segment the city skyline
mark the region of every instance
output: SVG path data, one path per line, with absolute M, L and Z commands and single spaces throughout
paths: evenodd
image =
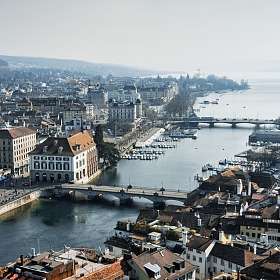
M 241 70 L 277 70 L 276 62 L 280 60 L 278 50 L 280 46 L 280 40 L 275 35 L 280 22 L 277 12 L 280 7 L 279 1 L 270 0 L 264 6 L 262 1 L 227 1 L 215 0 L 210 3 L 202 1 L 141 1 L 115 1 L 109 0 L 100 2 L 96 1 L 50 1 L 46 2 L 30 0 L 24 1 L 13 0 L 9 1 L 0 0 L 0 25 L 6 27 L 0 29 L 1 44 L 0 49 L 0 54 L 7 55 L 64 58 L 83 60 L 93 62 L 126 65 L 154 70 L 169 71 L 191 71 L 197 69 L 216 72 Z

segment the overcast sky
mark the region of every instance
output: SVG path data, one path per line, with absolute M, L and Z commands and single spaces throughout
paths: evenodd
M 250 65 L 255 66 L 263 62 L 280 60 L 280 0 L 107 0 L 0 0 L 0 54 L 82 59 L 89 61 L 139 66 L 150 69 L 187 71 L 199 68 L 203 70 L 226 71 L 238 69 Z

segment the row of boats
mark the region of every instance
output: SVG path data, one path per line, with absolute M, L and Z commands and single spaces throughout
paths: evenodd
M 178 130 L 174 130 L 170 132 L 169 137 L 178 139 L 179 138 L 186 138 L 197 139 L 197 130 L 193 129 L 188 129 L 184 130 L 176 129 Z

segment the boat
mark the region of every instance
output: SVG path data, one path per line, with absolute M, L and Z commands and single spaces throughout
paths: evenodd
M 186 138 L 198 139 L 197 138 L 197 130 L 193 129 L 187 129 L 189 130 L 184 130 L 183 132 Z

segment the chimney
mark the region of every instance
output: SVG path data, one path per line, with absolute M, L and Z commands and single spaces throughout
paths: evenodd
M 130 230 L 130 221 L 128 221 L 126 225 L 126 231 L 129 232 Z
M 240 195 L 241 195 L 243 187 L 242 181 L 243 180 L 239 179 L 237 185 L 237 194 Z
M 219 231 L 219 241 L 223 243 L 224 243 L 224 239 L 225 235 L 224 237 L 224 231 Z
M 182 233 L 182 238 L 183 244 L 185 247 L 188 242 L 188 235 L 187 237 L 188 231 L 186 230 L 185 229 Z
M 252 190 L 252 185 L 251 181 L 248 182 L 248 186 L 247 195 L 250 196 L 251 196 L 251 190 L 252 192 L 251 188 Z
M 36 255 L 36 249 L 35 248 L 31 248 L 32 253 L 32 257 L 35 257 Z
M 255 243 L 253 246 L 253 252 L 256 256 L 257 252 L 257 245 Z

